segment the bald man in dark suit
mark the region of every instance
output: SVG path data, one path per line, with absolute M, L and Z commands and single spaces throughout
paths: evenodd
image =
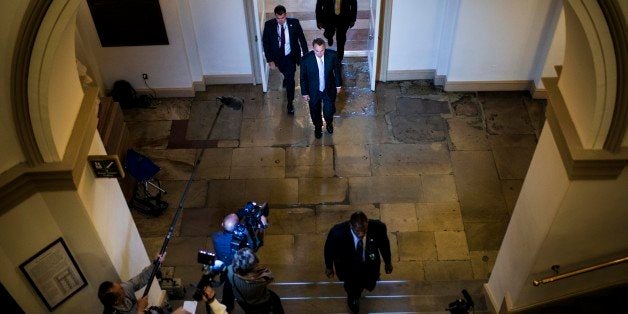
M 330 279 L 336 274 L 338 279 L 344 282 L 344 288 L 347 293 L 347 305 L 353 313 L 359 313 L 359 300 L 364 289 L 372 291 L 380 277 L 380 265 L 383 258 L 386 273 L 390 274 L 393 270 L 390 247 L 386 225 L 380 221 L 369 219 L 363 212 L 359 211 L 352 214 L 350 220 L 335 225 L 330 231 L 326 240 L 324 250 L 324 256 L 326 268 L 326 274 Z

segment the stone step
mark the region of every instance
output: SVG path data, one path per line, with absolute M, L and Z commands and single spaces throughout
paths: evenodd
M 479 311 L 486 311 L 486 304 L 482 292 L 483 281 L 476 280 L 447 282 L 428 282 L 397 280 L 379 281 L 375 290 L 371 292 L 365 292 L 361 302 L 362 308 L 369 311 L 382 312 L 409 313 L 444 312 L 450 303 L 462 297 L 461 290 L 466 288 L 472 296 L 476 304 L 475 309 Z M 287 313 L 330 313 L 346 311 L 346 295 L 343 288 L 342 282 L 330 281 L 310 282 L 278 282 L 271 284 L 271 289 L 277 293 L 281 298 Z

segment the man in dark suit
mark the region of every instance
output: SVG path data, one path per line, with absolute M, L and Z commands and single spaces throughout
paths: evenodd
M 346 40 L 346 34 L 349 28 L 353 27 L 355 23 L 357 14 L 357 0 L 317 0 L 316 7 L 316 17 L 318 29 L 325 28 L 324 37 L 328 39 L 329 45 L 333 45 L 333 40 L 334 32 L 336 35 L 338 59 L 342 61 L 344 54 L 344 48 Z
M 301 90 L 304 100 L 309 102 L 310 115 L 315 127 L 315 136 L 317 139 L 322 137 L 322 131 L 321 102 L 322 104 L 322 110 L 328 133 L 333 133 L 333 115 L 336 110 L 335 105 L 336 95 L 340 91 L 342 83 L 340 71 L 340 65 L 334 50 L 325 49 L 325 41 L 320 38 L 316 38 L 313 42 L 313 51 L 311 51 L 304 56 L 301 63 L 300 77 Z
M 307 43 L 301 26 L 298 19 L 291 18 L 287 18 L 286 8 L 281 5 L 277 5 L 274 10 L 275 18 L 265 22 L 262 40 L 266 60 L 272 70 L 277 67 L 284 77 L 283 85 L 286 89 L 287 99 L 287 110 L 288 114 L 294 114 L 294 108 L 293 104 L 295 89 L 295 81 L 294 76 L 296 71 L 296 67 L 300 62 L 301 56 L 307 54 Z
M 391 254 L 386 225 L 378 220 L 369 220 L 363 212 L 359 211 L 352 214 L 350 220 L 336 225 L 331 229 L 325 243 L 324 254 L 326 269 L 326 275 L 331 278 L 336 274 L 339 280 L 344 281 L 344 288 L 347 293 L 347 302 L 350 309 L 353 313 L 359 313 L 359 299 L 364 288 L 371 292 L 375 287 L 378 279 L 379 281 L 381 258 L 385 264 L 385 272 L 388 274 L 392 273 L 393 267 L 391 261 Z

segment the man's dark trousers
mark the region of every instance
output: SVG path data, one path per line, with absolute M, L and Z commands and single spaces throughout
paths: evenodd
M 333 38 L 334 34 L 336 35 L 336 43 L 337 47 L 336 49 L 339 61 L 343 61 L 345 44 L 347 39 L 347 32 L 349 28 L 349 23 L 338 16 L 334 16 L 327 26 L 324 30 L 324 37 L 327 39 Z
M 322 120 L 324 116 L 324 118 L 327 125 L 331 125 L 333 122 L 333 115 L 335 112 L 334 102 L 332 101 L 327 93 L 319 91 L 318 94 L 318 102 L 314 103 L 311 100 L 309 103 L 310 115 L 316 130 L 321 130 L 322 126 Z M 322 105 L 322 114 L 321 116 L 321 103 Z
M 294 99 L 295 91 L 295 80 L 294 76 L 296 71 L 296 64 L 293 59 L 292 55 L 288 55 L 279 58 L 276 62 L 277 67 L 284 77 L 283 84 L 286 89 L 287 98 L 288 104 L 292 104 Z

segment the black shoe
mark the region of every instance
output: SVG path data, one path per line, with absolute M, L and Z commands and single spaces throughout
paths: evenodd
M 348 298 L 347 301 L 348 306 L 351 312 L 354 313 L 359 313 L 359 299 L 352 299 Z
M 287 113 L 290 115 L 294 115 L 295 109 L 294 111 L 294 106 L 292 104 L 288 104 L 287 107 Z
M 329 46 L 332 46 L 334 41 L 333 42 L 333 37 L 331 38 L 329 38 L 328 41 Z
M 320 129 L 316 129 L 314 133 L 316 138 L 319 139 L 322 137 L 322 130 Z
M 334 130 L 333 125 L 334 124 L 327 124 L 326 129 L 329 134 L 332 134 Z

